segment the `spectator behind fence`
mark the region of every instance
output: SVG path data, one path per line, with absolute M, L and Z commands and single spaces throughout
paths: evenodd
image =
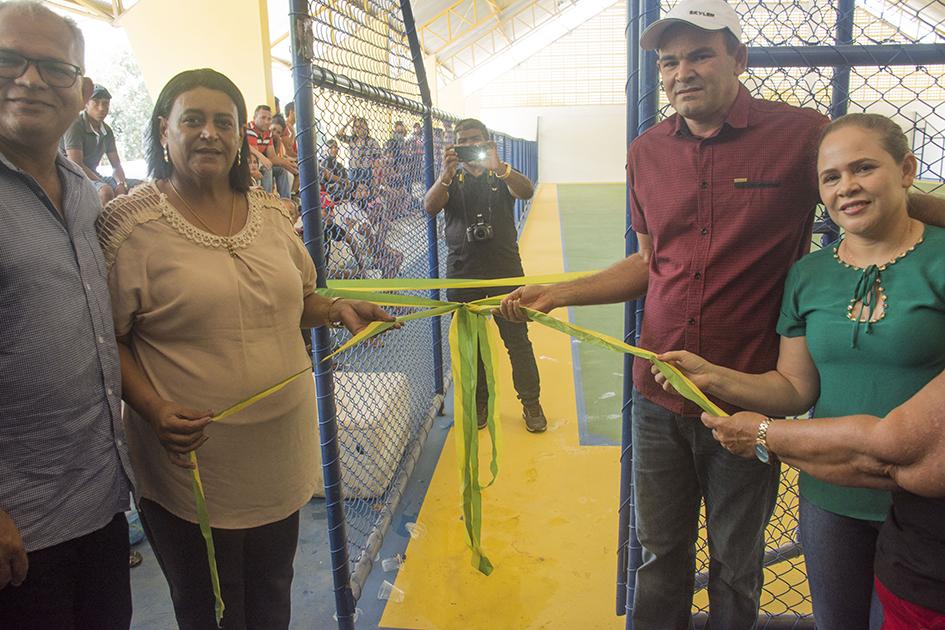
M 327 150 L 321 166 L 322 185 L 331 198 L 338 201 L 342 201 L 351 197 L 353 190 L 353 185 L 348 176 L 348 171 L 338 158 L 339 148 L 337 141 L 330 138 L 327 142 Z
M 517 244 L 518 235 L 514 214 L 515 199 L 530 199 L 534 192 L 532 183 L 509 164 L 499 160 L 487 128 L 479 120 L 467 119 L 457 123 L 457 146 L 446 148 L 441 173 L 424 197 L 424 207 L 432 217 L 445 210 L 445 227 L 448 250 L 447 278 L 497 278 L 522 276 L 523 270 Z M 544 432 L 547 424 L 540 402 L 539 374 L 526 324 L 497 318 L 496 324 L 510 356 L 514 387 L 523 406 L 523 416 L 528 432 Z M 511 286 L 485 289 L 449 289 L 447 295 L 450 301 L 466 302 L 510 292 Z M 478 427 L 483 428 L 487 420 L 487 385 L 481 355 L 478 359 L 477 402 Z M 474 151 L 461 164 L 457 149 Z
M 406 125 L 401 121 L 395 121 L 392 135 L 385 144 L 382 167 L 383 171 L 380 184 L 389 189 L 389 200 L 393 203 L 404 206 L 397 208 L 400 214 L 404 213 L 410 205 L 407 198 L 408 187 L 413 173 L 419 174 L 422 169 L 422 160 L 415 160 L 408 139 Z
M 444 129 L 439 127 L 433 127 L 433 144 L 434 160 L 441 162 L 443 161 L 445 152 L 447 147 L 447 143 L 445 137 Z
M 92 82 L 83 76 L 84 39 L 76 24 L 37 3 L 0 3 L 0 225 L 0 422 L 0 629 L 43 630 L 66 628 L 128 629 L 131 621 L 128 526 L 123 512 L 129 507 L 130 477 L 120 411 L 121 380 L 101 251 L 95 238 L 94 222 L 101 210 L 100 200 L 81 169 L 59 153 L 59 140 L 93 92 Z
M 287 151 L 282 140 L 284 132 L 286 128 L 286 123 L 283 114 L 276 114 L 272 116 L 270 127 L 273 147 L 277 156 L 283 158 L 287 157 Z
M 282 114 L 275 114 L 272 118 L 271 129 L 273 146 L 277 157 L 286 160 L 296 159 L 290 155 L 289 150 L 290 146 L 287 146 L 284 137 L 284 133 L 287 128 L 286 121 Z M 291 194 L 295 195 L 299 192 L 300 184 L 300 179 L 296 175 L 293 179 Z
M 289 627 L 292 564 L 298 537 L 298 512 L 321 484 L 313 380 L 307 375 L 229 419 L 211 424 L 212 414 L 311 366 L 299 329 L 341 321 L 354 332 L 371 320 L 391 318 L 377 307 L 366 303 L 327 299 L 315 293 L 315 271 L 311 257 L 292 229 L 292 214 L 274 195 L 249 189 L 249 147 L 241 128 L 247 114 L 241 93 L 228 78 L 208 68 L 179 73 L 161 90 L 152 113 L 149 140 L 149 168 L 155 181 L 111 202 L 97 225 L 105 256 L 124 382 L 125 413 L 142 521 L 170 588 L 178 624 L 183 628 L 214 628 L 214 602 L 204 543 L 197 523 L 188 453 L 197 449 L 226 608 L 223 627 L 280 629 Z
M 342 200 L 336 203 L 323 186 L 320 190 L 320 205 L 322 221 L 326 266 L 333 277 L 352 278 L 363 277 L 366 266 L 366 259 L 369 253 L 356 236 L 345 227 L 347 223 L 344 217 L 339 217 L 336 208 L 340 205 L 344 205 L 349 202 Z M 301 236 L 303 232 L 303 227 L 300 215 L 296 225 L 297 233 Z M 333 243 L 342 243 L 347 246 L 347 250 L 334 247 Z
M 775 370 L 754 375 L 716 365 L 686 351 L 664 353 L 660 358 L 677 366 L 704 391 L 740 407 L 779 416 L 805 414 L 813 405 L 815 418 L 863 413 L 881 417 L 902 404 L 945 369 L 945 229 L 925 225 L 907 215 L 907 192 L 914 180 L 918 164 L 900 127 L 881 115 L 856 113 L 840 118 L 825 128 L 817 163 L 821 199 L 833 221 L 845 231 L 837 244 L 804 257 L 788 273 L 778 323 L 780 353 Z M 825 595 L 814 600 L 814 614 L 819 628 L 865 627 L 869 617 L 877 539 L 891 504 L 888 491 L 852 489 L 821 481 L 802 472 L 800 479 L 802 540 L 808 561 L 824 571 L 810 576 L 814 592 Z M 945 613 L 945 537 L 939 536 L 935 545 L 929 540 L 924 548 L 933 555 L 940 588 L 916 593 L 919 603 L 929 604 L 938 593 L 938 610 Z M 932 510 L 945 517 L 945 501 L 916 503 L 911 495 L 894 495 L 901 499 L 892 512 L 905 519 Z M 768 461 L 766 435 L 772 419 L 763 417 L 755 426 L 759 460 Z M 897 591 L 903 592 L 910 580 L 897 579 Z M 911 542 L 918 548 L 924 544 L 921 535 Z M 833 547 L 810 538 L 837 541 Z M 824 597 L 836 602 L 824 610 Z M 922 574 L 917 585 L 932 578 Z
M 447 144 L 451 145 L 455 143 L 456 137 L 456 133 L 454 129 L 452 121 L 446 119 L 443 124 L 444 130 L 444 140 Z
M 390 211 L 389 202 L 390 191 L 382 189 L 375 192 L 367 183 L 361 182 L 356 187 L 353 200 L 344 205 L 351 220 L 350 227 L 357 231 L 372 256 L 372 268 L 379 269 L 382 277 L 391 278 L 397 275 L 404 260 L 404 254 L 387 243 L 394 217 Z
M 116 148 L 115 135 L 111 127 L 104 122 L 110 110 L 111 94 L 104 86 L 96 84 L 84 109 L 63 136 L 60 145 L 65 155 L 79 166 L 92 182 L 102 203 L 105 204 L 117 195 L 124 194 L 141 182 L 137 180 L 127 180 Z M 103 156 L 107 156 L 113 170 L 111 176 L 101 176 L 97 171 Z
M 272 109 L 267 105 L 259 105 L 254 112 L 253 120 L 247 124 L 246 134 L 251 152 L 258 157 L 260 170 L 263 176 L 262 184 L 265 191 L 272 193 L 274 181 L 279 196 L 285 199 L 291 198 L 294 177 L 298 175 L 297 163 L 294 159 L 278 155 L 275 148 L 271 127 L 272 119 Z
M 282 136 L 283 143 L 288 157 L 297 159 L 298 155 L 295 137 L 295 132 L 296 118 L 294 102 L 289 101 L 284 108 L 284 118 L 285 124 Z
M 774 369 L 778 358 L 777 319 L 784 280 L 791 265 L 809 250 L 813 217 L 818 198 L 814 148 L 827 119 L 813 110 L 753 98 L 737 78 L 747 67 L 747 52 L 736 12 L 722 0 L 690 0 L 681 2 L 642 34 L 643 49 L 657 49 L 659 71 L 664 91 L 676 113 L 638 137 L 629 148 L 630 208 L 641 251 L 588 278 L 552 286 L 525 287 L 510 295 L 500 310 L 508 317 L 519 318 L 518 303 L 544 312 L 560 306 L 619 302 L 647 295 L 640 345 L 659 352 L 681 347 L 744 372 L 761 373 Z M 709 606 L 713 626 L 735 630 L 755 627 L 763 578 L 764 532 L 777 498 L 780 466 L 732 457 L 698 421 L 698 407 L 660 388 L 645 361 L 634 362 L 633 455 L 637 533 L 643 548 L 643 563 L 637 570 L 632 619 L 635 626 L 684 628 L 690 624 L 700 499 L 704 499 L 712 548 L 708 582 Z M 835 627 L 827 622 L 851 600 L 860 601 L 859 584 L 845 584 L 843 596 L 825 588 L 821 577 L 848 551 L 844 564 L 862 557 L 855 549 L 876 532 L 867 527 L 853 537 L 820 527 L 821 520 L 800 519 L 814 608 L 825 613 L 823 629 Z M 867 628 L 856 605 L 839 628 Z M 910 198 L 914 211 L 929 211 L 930 198 Z M 842 518 L 821 509 L 823 519 Z
M 376 162 L 381 158 L 381 149 L 379 143 L 370 134 L 370 130 L 366 118 L 354 116 L 347 125 L 338 130 L 337 138 L 348 145 L 349 159 L 349 168 L 348 175 L 351 182 L 356 185 L 360 181 L 372 182 L 373 178 L 373 172 Z M 350 126 L 351 134 L 346 133 Z

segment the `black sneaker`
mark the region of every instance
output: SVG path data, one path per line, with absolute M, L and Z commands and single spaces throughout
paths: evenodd
M 477 402 L 477 425 L 479 430 L 486 428 L 488 419 L 488 403 Z
M 547 422 L 540 403 L 537 400 L 536 402 L 523 404 L 523 418 L 525 422 L 527 430 L 534 433 L 544 432 L 547 427 Z

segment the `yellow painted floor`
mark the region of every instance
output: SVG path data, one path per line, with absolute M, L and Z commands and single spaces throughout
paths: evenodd
M 534 324 L 529 328 L 542 379 L 542 401 L 550 426 L 545 434 L 528 434 L 511 383 L 510 366 L 504 352 L 500 364 L 501 417 L 504 444 L 498 481 L 483 492 L 482 545 L 496 569 L 490 577 L 479 574 L 471 565 L 461 516 L 460 483 L 452 432 L 443 449 L 417 520 L 422 535 L 411 540 L 395 584 L 406 595 L 403 602 L 388 601 L 380 625 L 385 628 L 436 630 L 603 629 L 625 627 L 625 619 L 614 613 L 619 472 L 619 447 L 579 445 L 570 337 Z M 563 272 L 556 186 L 540 186 L 519 244 L 527 274 Z M 801 602 L 807 591 L 803 573 L 790 565 L 769 568 L 763 607 L 773 613 L 785 612 L 785 603 L 797 612 L 810 612 Z M 488 434 L 480 431 L 481 474 L 487 482 Z M 793 529 L 793 517 L 780 510 L 773 520 L 785 530 Z M 695 606 L 706 606 L 704 590 L 695 597 Z M 566 318 L 566 310 L 554 314 Z
M 411 540 L 395 584 L 407 594 L 403 603 L 388 602 L 381 623 L 384 628 L 438 629 L 624 628 L 624 620 L 614 615 L 617 522 L 616 511 L 619 486 L 618 447 L 580 447 L 569 337 L 535 324 L 529 329 L 536 355 L 551 358 L 539 361 L 542 383 L 542 401 L 550 426 L 544 434 L 528 434 L 521 418 L 521 407 L 514 395 L 507 356 L 500 364 L 502 384 L 501 416 L 504 443 L 498 481 L 483 493 L 483 548 L 496 568 L 489 578 L 471 568 L 462 520 L 457 461 L 452 442 L 445 446 L 417 520 L 426 529 L 419 538 Z M 528 274 L 563 272 L 555 186 L 540 186 L 519 244 Z M 481 443 L 482 475 L 487 475 L 487 448 Z M 486 445 L 486 432 L 479 432 Z

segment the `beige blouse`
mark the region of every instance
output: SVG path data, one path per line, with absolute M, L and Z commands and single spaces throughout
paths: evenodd
M 152 183 L 109 203 L 97 225 L 106 260 L 116 335 L 128 335 L 136 362 L 161 397 L 198 410 L 210 409 L 218 412 L 282 380 L 310 364 L 299 329 L 304 298 L 314 292 L 316 273 L 310 256 L 292 229 L 290 214 L 276 197 L 261 191 L 248 192 L 249 210 L 245 227 L 231 238 L 213 235 L 188 222 Z M 197 452 L 212 527 L 250 528 L 284 519 L 305 504 L 323 484 L 316 428 L 314 379 L 303 375 L 283 390 L 205 429 L 209 439 Z M 172 464 L 148 422 L 126 406 L 124 417 L 139 496 L 153 500 L 181 518 L 196 523 L 191 473 Z

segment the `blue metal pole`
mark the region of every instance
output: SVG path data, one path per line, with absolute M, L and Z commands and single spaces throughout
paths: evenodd
M 632 43 L 637 55 L 638 92 L 637 97 L 636 128 L 632 131 L 633 139 L 655 123 L 658 115 L 658 98 L 659 82 L 655 51 L 639 51 L 639 38 L 645 28 L 659 19 L 661 8 L 660 0 L 643 0 L 636 26 L 633 30 L 636 41 Z M 633 630 L 632 613 L 636 571 L 642 563 L 642 549 L 637 536 L 635 514 L 633 508 L 635 504 L 632 471 L 632 399 L 625 406 L 622 425 L 624 433 L 622 458 L 627 462 L 628 475 L 625 481 L 629 488 L 629 520 L 626 607 L 626 630 Z M 634 312 L 625 316 L 633 319 L 634 343 L 638 338 L 641 331 L 645 298 L 628 305 Z M 628 230 L 627 249 L 636 251 L 638 247 L 636 236 L 632 229 L 628 213 Z M 625 389 L 632 386 L 632 359 L 629 368 L 625 373 Z M 629 393 L 625 391 L 625 399 L 631 398 Z
M 834 66 L 830 114 L 833 120 L 847 114 L 849 101 L 849 88 L 851 72 L 851 66 L 846 64 Z M 836 20 L 835 41 L 836 45 L 848 45 L 853 43 L 853 31 L 856 0 L 839 0 L 836 11 Z M 839 229 L 833 222 L 829 216 L 824 214 L 824 232 L 821 237 L 821 245 L 825 247 L 839 238 Z
M 618 520 L 616 615 L 621 616 L 627 614 L 629 593 L 633 590 L 634 575 L 629 575 L 630 557 L 630 530 L 632 506 L 631 498 L 632 458 L 630 451 L 631 441 L 632 375 L 633 357 L 626 353 L 623 358 L 623 391 L 619 495 Z M 639 95 L 638 65 L 639 61 L 639 36 L 640 0 L 629 0 L 627 4 L 627 21 L 625 33 L 627 43 L 626 118 L 626 143 L 628 148 L 637 135 L 638 117 L 637 103 Z M 636 237 L 631 224 L 630 187 L 628 178 L 626 185 L 626 214 L 625 253 L 628 257 L 638 250 Z M 631 344 L 636 335 L 635 300 L 624 304 L 624 339 Z
M 945 44 L 909 44 L 869 45 L 838 44 L 832 45 L 785 47 L 748 47 L 748 68 L 786 68 L 793 67 L 804 68 L 830 66 L 911 66 L 934 65 L 945 63 Z
M 414 18 L 409 0 L 401 0 L 400 3 L 405 29 L 408 39 L 422 101 L 427 110 L 423 115 L 424 143 L 424 173 L 425 189 L 429 190 L 435 183 L 435 157 L 433 151 L 433 118 L 432 113 L 433 105 Z M 434 386 L 436 394 L 444 394 L 444 379 L 442 329 L 441 317 L 432 317 L 433 366 L 434 372 Z M 439 257 L 437 231 L 437 220 L 435 216 L 427 216 L 428 274 L 430 278 L 439 278 Z M 440 291 L 435 289 L 429 291 L 429 298 L 436 300 L 440 300 Z
M 831 117 L 837 118 L 846 114 L 848 109 L 851 68 L 849 64 L 835 66 L 832 84 Z M 839 0 L 836 11 L 835 43 L 839 46 L 849 45 L 853 44 L 853 34 L 856 0 Z
M 352 590 L 343 498 L 333 379 L 331 364 L 322 360 L 330 353 L 331 341 L 328 327 L 323 326 L 314 330 L 314 360 L 319 432 L 321 437 L 321 447 L 332 574 L 338 623 L 340 630 L 354 630 L 355 601 Z M 294 99 L 297 115 L 297 139 L 299 150 L 299 167 L 302 216 L 305 244 L 316 265 L 318 287 L 326 287 L 323 233 L 321 217 L 313 93 L 311 64 L 313 55 L 311 25 L 307 0 L 290 0 L 290 22 L 293 63 Z
M 641 133 L 655 124 L 658 113 L 659 81 L 656 51 L 641 51 L 639 60 L 640 64 L 640 80 L 638 133 Z M 660 0 L 644 0 L 644 9 L 641 16 L 640 27 L 640 33 L 648 26 L 659 19 L 660 13 Z

